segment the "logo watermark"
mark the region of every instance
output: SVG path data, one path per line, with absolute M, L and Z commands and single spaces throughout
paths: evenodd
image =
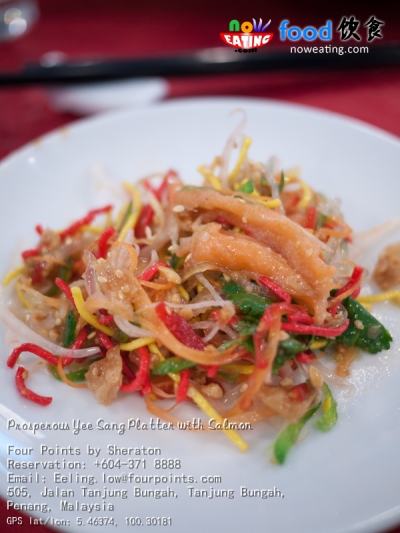
M 309 42 L 317 40 L 324 41 L 332 41 L 333 37 L 333 30 L 334 26 L 332 20 L 327 20 L 325 24 L 319 28 L 310 25 L 303 28 L 296 26 L 289 26 L 290 21 L 287 18 L 280 23 L 279 30 L 280 41 L 295 41 L 304 40 Z M 335 30 L 340 36 L 340 41 L 346 41 L 353 39 L 360 42 L 363 38 L 358 34 L 360 23 L 353 15 L 349 17 L 344 16 Z M 361 27 L 366 28 L 364 32 L 368 42 L 370 42 L 377 38 L 383 38 L 379 28 L 384 25 L 384 22 L 377 19 L 372 15 Z
M 246 21 L 242 23 L 235 19 L 231 20 L 229 24 L 229 32 L 220 33 L 220 37 L 224 43 L 236 49 L 235 52 L 249 53 L 250 52 L 257 52 L 257 48 L 264 46 L 270 42 L 273 37 L 273 33 L 266 33 L 265 31 L 272 21 L 270 19 L 264 26 L 262 20 L 260 17 L 258 24 L 255 19 L 252 19 L 253 22 Z

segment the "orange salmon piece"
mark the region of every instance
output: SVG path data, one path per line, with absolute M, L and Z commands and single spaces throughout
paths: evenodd
M 320 324 L 327 318 L 327 308 L 330 291 L 336 287 L 333 277 L 335 273 L 335 268 L 327 264 L 321 256 L 323 245 L 313 236 L 297 224 L 279 212 L 273 210 L 238 193 L 233 194 L 225 194 L 209 188 L 185 187 L 175 193 L 173 200 L 174 205 L 181 205 L 190 210 L 196 209 L 215 212 L 215 218 L 222 217 L 234 225 L 243 229 L 260 244 L 264 244 L 286 261 L 287 265 L 312 289 L 312 302 L 307 305 L 314 310 L 315 323 Z M 300 296 L 303 302 L 308 300 L 309 296 L 306 291 Z M 218 257 L 222 252 L 221 248 L 214 260 L 219 263 Z
M 310 312 L 314 315 L 314 291 L 304 279 L 290 267 L 284 258 L 265 245 L 258 242 L 251 237 L 231 231 L 222 231 L 220 224 L 210 223 L 195 231 L 185 252 L 190 251 L 192 255 L 189 262 L 194 263 L 213 261 L 231 270 L 238 271 L 243 270 L 261 275 L 267 276 L 284 289 L 297 301 L 306 305 Z

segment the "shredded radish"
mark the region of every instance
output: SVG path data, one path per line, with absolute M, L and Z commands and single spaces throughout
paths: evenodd
M 125 333 L 131 337 L 137 338 L 142 337 L 152 337 L 154 336 L 153 332 L 139 327 L 132 324 L 127 320 L 117 316 L 114 317 L 115 322 L 120 329 Z
M 203 339 L 204 342 L 207 343 L 217 334 L 219 330 L 219 326 L 217 325 L 215 325 L 211 330 Z
M 242 109 L 238 109 L 233 112 L 234 113 L 242 112 L 242 118 L 239 124 L 235 129 L 229 138 L 222 153 L 221 160 L 221 165 L 219 177 L 224 187 L 226 187 L 228 178 L 229 166 L 230 159 L 232 152 L 239 140 L 243 135 L 244 130 L 246 125 L 246 116 Z
M 325 366 L 320 363 L 322 362 L 315 360 L 313 364 L 320 372 L 323 377 L 328 384 L 334 385 L 342 388 L 346 388 L 352 393 L 356 392 L 356 388 L 353 384 L 338 376 L 332 371 Z
M 217 292 L 209 281 L 205 278 L 203 274 L 198 273 L 197 275 L 196 273 L 196 277 L 201 284 L 206 288 L 207 288 L 210 293 L 213 297 L 215 301 L 223 301 L 223 299 Z
M 79 358 L 94 355 L 100 352 L 99 348 L 95 346 L 83 349 L 75 350 L 66 349 L 50 341 L 31 329 L 13 314 L 4 304 L 0 304 L 0 318 L 7 326 L 17 334 L 19 338 L 23 338 L 25 342 L 30 342 L 36 344 L 57 356 L 66 357 Z
M 86 289 L 89 295 L 96 293 L 99 289 L 96 276 L 96 271 L 95 271 L 97 264 L 97 260 L 93 253 L 92 253 L 87 250 L 86 249 L 84 253 L 87 261 L 87 267 L 85 272 L 83 275 L 85 282 Z

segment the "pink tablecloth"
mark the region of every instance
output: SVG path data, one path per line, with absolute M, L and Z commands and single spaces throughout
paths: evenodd
M 354 16 L 363 24 L 373 15 L 385 24 L 381 29 L 384 42 L 400 39 L 400 10 L 386 7 L 391 3 L 365 2 L 350 13 L 346 2 L 337 1 L 334 6 L 316 0 L 307 3 L 283 0 L 272 5 L 233 1 L 219 5 L 213 0 L 205 0 L 195 4 L 184 1 L 172 0 L 155 5 L 151 2 L 138 3 L 127 0 L 88 0 L 81 2 L 74 0 L 41 0 L 40 4 L 41 14 L 39 22 L 27 35 L 14 41 L 0 42 L 0 71 L 16 69 L 28 61 L 37 61 L 43 53 L 56 50 L 64 52 L 72 58 L 100 56 L 121 57 L 150 55 L 169 51 L 174 52 L 223 45 L 218 34 L 226 30 L 230 20 L 235 18 L 241 21 L 257 18 L 272 19 L 270 30 L 275 33 L 274 44 L 279 45 L 278 26 L 281 19 L 289 19 L 291 24 L 303 27 L 310 25 L 320 27 L 330 18 L 337 25 L 343 16 Z M 400 136 L 400 69 L 394 67 L 351 71 L 280 72 L 170 79 L 169 98 L 204 95 L 234 95 L 266 97 L 304 104 L 341 113 L 364 121 Z M 44 90 L 39 87 L 0 88 L 0 158 L 46 132 L 77 119 L 75 115 L 59 113 L 52 109 Z M 0 500 L 0 515 L 1 531 L 15 531 L 15 527 L 6 524 L 6 516 L 19 516 L 18 513 L 6 511 L 4 502 Z M 33 530 L 27 519 L 17 530 L 23 532 Z M 44 533 L 50 530 L 42 526 L 35 526 L 36 533 Z M 392 533 L 400 533 L 399 527 Z

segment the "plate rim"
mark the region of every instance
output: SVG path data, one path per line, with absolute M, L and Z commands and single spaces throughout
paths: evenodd
M 40 150 L 46 144 L 66 135 L 73 134 L 93 125 L 105 123 L 121 119 L 129 115 L 133 117 L 145 113 L 154 112 L 161 108 L 179 107 L 189 105 L 209 105 L 224 104 L 237 105 L 241 103 L 251 105 L 257 104 L 264 106 L 290 110 L 295 113 L 301 114 L 305 113 L 339 123 L 395 145 L 400 149 L 400 137 L 368 122 L 333 111 L 316 107 L 306 104 L 295 103 L 277 99 L 241 96 L 216 96 L 192 97 L 169 99 L 139 108 L 131 108 L 102 112 L 92 116 L 83 117 L 51 130 L 35 138 L 9 153 L 4 158 L 0 159 L 0 172 L 6 166 L 13 163 L 14 159 L 23 157 L 33 150 Z

